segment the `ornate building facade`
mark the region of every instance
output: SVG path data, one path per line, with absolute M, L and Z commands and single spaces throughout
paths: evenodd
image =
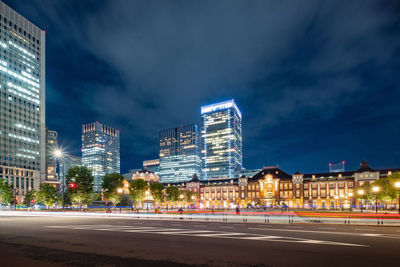
M 379 179 L 383 179 L 400 169 L 383 169 L 377 170 L 370 168 L 364 160 L 358 170 L 332 173 L 312 173 L 304 174 L 297 172 L 293 174 L 289 174 L 283 171 L 276 166 L 270 167 L 265 167 L 259 172 L 251 177 L 247 177 L 243 176 L 236 179 L 213 180 L 207 181 L 191 181 L 186 183 L 174 184 L 169 184 L 166 186 L 178 186 L 180 190 L 189 190 L 195 192 L 196 196 L 196 202 L 205 207 L 216 207 L 225 208 L 238 206 L 242 207 L 253 206 L 266 206 L 268 207 L 286 205 L 293 208 L 323 208 L 327 209 L 342 208 L 348 208 L 352 205 L 357 204 L 354 189 L 362 184 L 373 182 Z

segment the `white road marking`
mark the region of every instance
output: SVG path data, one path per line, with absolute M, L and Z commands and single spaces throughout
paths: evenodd
M 224 238 L 242 240 L 265 241 L 277 242 L 296 243 L 327 245 L 354 246 L 367 247 L 369 245 L 347 243 L 335 242 L 322 240 L 318 240 L 281 236 L 277 236 L 265 235 L 250 233 L 222 232 L 224 231 L 182 229 L 170 228 L 144 227 L 121 226 L 111 225 L 65 225 L 63 226 L 44 226 L 50 228 L 56 228 L 80 230 L 109 231 L 154 234 L 175 235 L 182 236 L 203 237 L 214 238 Z M 296 231 L 294 230 L 285 230 L 288 231 Z M 264 230 L 270 230 L 269 228 Z
M 391 238 L 400 238 L 400 235 L 383 234 L 363 233 L 342 232 L 338 232 L 318 231 L 303 230 L 281 229 L 274 229 L 256 228 L 250 228 L 248 229 L 256 230 L 275 231 L 297 232 L 310 233 L 326 234 L 337 235 L 350 235 L 361 236 L 372 237 Z
M 194 225 L 194 227 L 208 227 L 205 225 Z
M 244 233 L 213 233 L 211 234 L 197 234 L 194 236 L 203 237 L 208 237 L 225 236 L 232 236 L 247 235 Z

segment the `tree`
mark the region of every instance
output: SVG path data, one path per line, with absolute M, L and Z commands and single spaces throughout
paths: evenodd
M 39 190 L 40 191 L 36 192 L 35 197 L 36 201 L 45 205 L 46 205 L 47 208 L 51 207 L 56 201 L 57 199 L 57 192 L 56 188 L 51 185 L 47 183 L 43 183 L 39 185 Z
M 29 190 L 25 196 L 25 199 L 26 207 L 29 207 L 30 206 L 32 201 L 35 200 L 36 191 L 34 189 L 30 189 L 32 190 Z
M 94 179 L 89 169 L 85 167 L 81 166 L 74 166 L 69 169 L 67 173 L 66 178 L 67 185 L 71 185 L 74 184 L 74 187 L 68 186 L 67 192 L 70 194 L 71 199 L 73 203 L 77 203 L 81 208 L 83 204 L 88 204 L 92 200 L 93 190 L 93 183 Z
M 121 200 L 122 199 L 122 195 L 117 193 L 108 193 L 107 196 L 108 201 L 110 201 L 113 205 L 117 205 Z
M 13 193 L 13 189 L 11 185 L 10 185 L 2 179 L 0 179 L 0 203 L 6 203 L 6 204 L 10 203 L 13 199 L 14 198 Z
M 150 184 L 150 189 L 152 196 L 154 200 L 157 204 L 159 206 L 162 201 L 163 203 L 164 197 L 164 187 L 161 183 L 155 182 Z
M 182 191 L 184 198 L 184 200 L 187 202 L 191 202 L 193 201 L 193 197 L 197 196 L 196 195 L 195 192 L 188 190 L 184 190 Z
M 106 193 L 116 193 L 118 188 L 121 188 L 123 185 L 123 179 L 124 179 L 122 175 L 118 173 L 111 173 L 113 174 L 108 174 L 104 176 L 102 183 L 102 187 Z
M 144 198 L 145 193 L 148 187 L 148 186 L 147 182 L 142 179 L 134 179 L 136 180 L 132 180 L 130 184 L 130 193 L 129 193 L 135 205 L 137 205 L 141 206 L 142 202 Z
M 179 191 L 178 187 L 174 186 L 171 186 L 166 188 L 166 196 L 168 201 L 174 203 L 177 201 L 178 201 L 179 195 Z

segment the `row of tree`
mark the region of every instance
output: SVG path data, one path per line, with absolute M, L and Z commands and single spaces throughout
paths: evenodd
M 384 179 L 377 180 L 373 183 L 366 183 L 361 186 L 357 187 L 355 191 L 357 197 L 355 198 L 368 200 L 372 202 L 376 200 L 376 199 L 387 202 L 394 200 L 398 197 L 399 192 L 399 188 L 395 188 L 395 183 L 400 181 L 400 172 L 396 172 Z M 378 187 L 378 192 L 373 192 L 373 187 Z M 361 194 L 358 192 L 364 192 Z
M 195 198 L 195 194 L 187 190 L 180 190 L 175 186 L 165 188 L 161 183 L 149 183 L 141 179 L 134 180 L 130 182 L 128 188 L 124 188 L 123 180 L 123 176 L 117 173 L 105 175 L 102 182 L 103 196 L 107 202 L 117 205 L 122 205 L 126 206 L 130 203 L 141 207 L 146 197 L 152 197 L 154 203 L 158 206 L 165 202 L 174 204 L 178 201 L 192 202 Z M 85 167 L 76 166 L 69 169 L 66 176 L 66 187 L 63 197 L 62 192 L 57 192 L 57 189 L 51 185 L 46 183 L 40 184 L 38 191 L 30 190 L 25 196 L 25 203 L 28 207 L 32 202 L 45 204 L 49 208 L 56 204 L 61 205 L 63 201 L 66 206 L 74 204 L 81 207 L 88 204 L 93 201 L 102 201 L 101 194 L 93 192 L 93 185 L 94 179 L 89 169 Z M 10 203 L 14 201 L 14 195 L 13 188 L 4 181 L 0 179 L 0 203 Z M 127 190 L 128 194 L 124 194 Z

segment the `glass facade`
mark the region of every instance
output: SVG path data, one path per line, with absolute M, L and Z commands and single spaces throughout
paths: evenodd
M 46 181 L 53 181 L 57 180 L 58 182 L 57 171 L 57 159 L 54 154 L 55 150 L 58 148 L 57 133 L 56 131 L 48 130 L 46 127 Z
M 234 178 L 236 173 L 242 169 L 242 116 L 240 111 L 234 101 L 235 100 L 230 100 L 201 107 L 202 121 L 203 125 L 202 132 L 202 168 L 203 179 L 219 179 Z
M 82 158 L 77 156 L 72 155 L 67 153 L 65 153 L 61 159 L 59 161 L 59 172 L 60 182 L 65 181 L 65 178 L 69 168 L 76 166 L 82 166 Z
M 119 130 L 114 129 L 98 122 L 82 125 L 82 165 L 87 167 L 91 170 L 94 177 L 94 189 L 97 193 L 101 191 L 101 185 L 104 175 L 112 173 L 120 173 L 120 134 Z
M 181 182 L 190 180 L 195 173 L 200 177 L 201 169 L 201 160 L 199 147 L 199 130 L 197 124 L 192 124 L 160 131 L 159 135 L 160 145 L 160 173 L 159 171 L 160 182 L 167 183 Z
M 152 172 L 156 174 L 159 174 L 160 168 L 160 160 L 158 159 L 155 159 L 151 160 L 147 160 L 143 161 L 143 168 Z
M 18 168 L 20 173 L 36 173 L 31 177 L 37 177 L 43 182 L 46 176 L 45 157 L 45 149 L 46 145 L 45 138 L 45 32 L 0 1 L 0 166 L 6 167 Z M 23 176 L 20 181 L 29 177 Z M 23 191 L 19 182 L 20 191 Z

